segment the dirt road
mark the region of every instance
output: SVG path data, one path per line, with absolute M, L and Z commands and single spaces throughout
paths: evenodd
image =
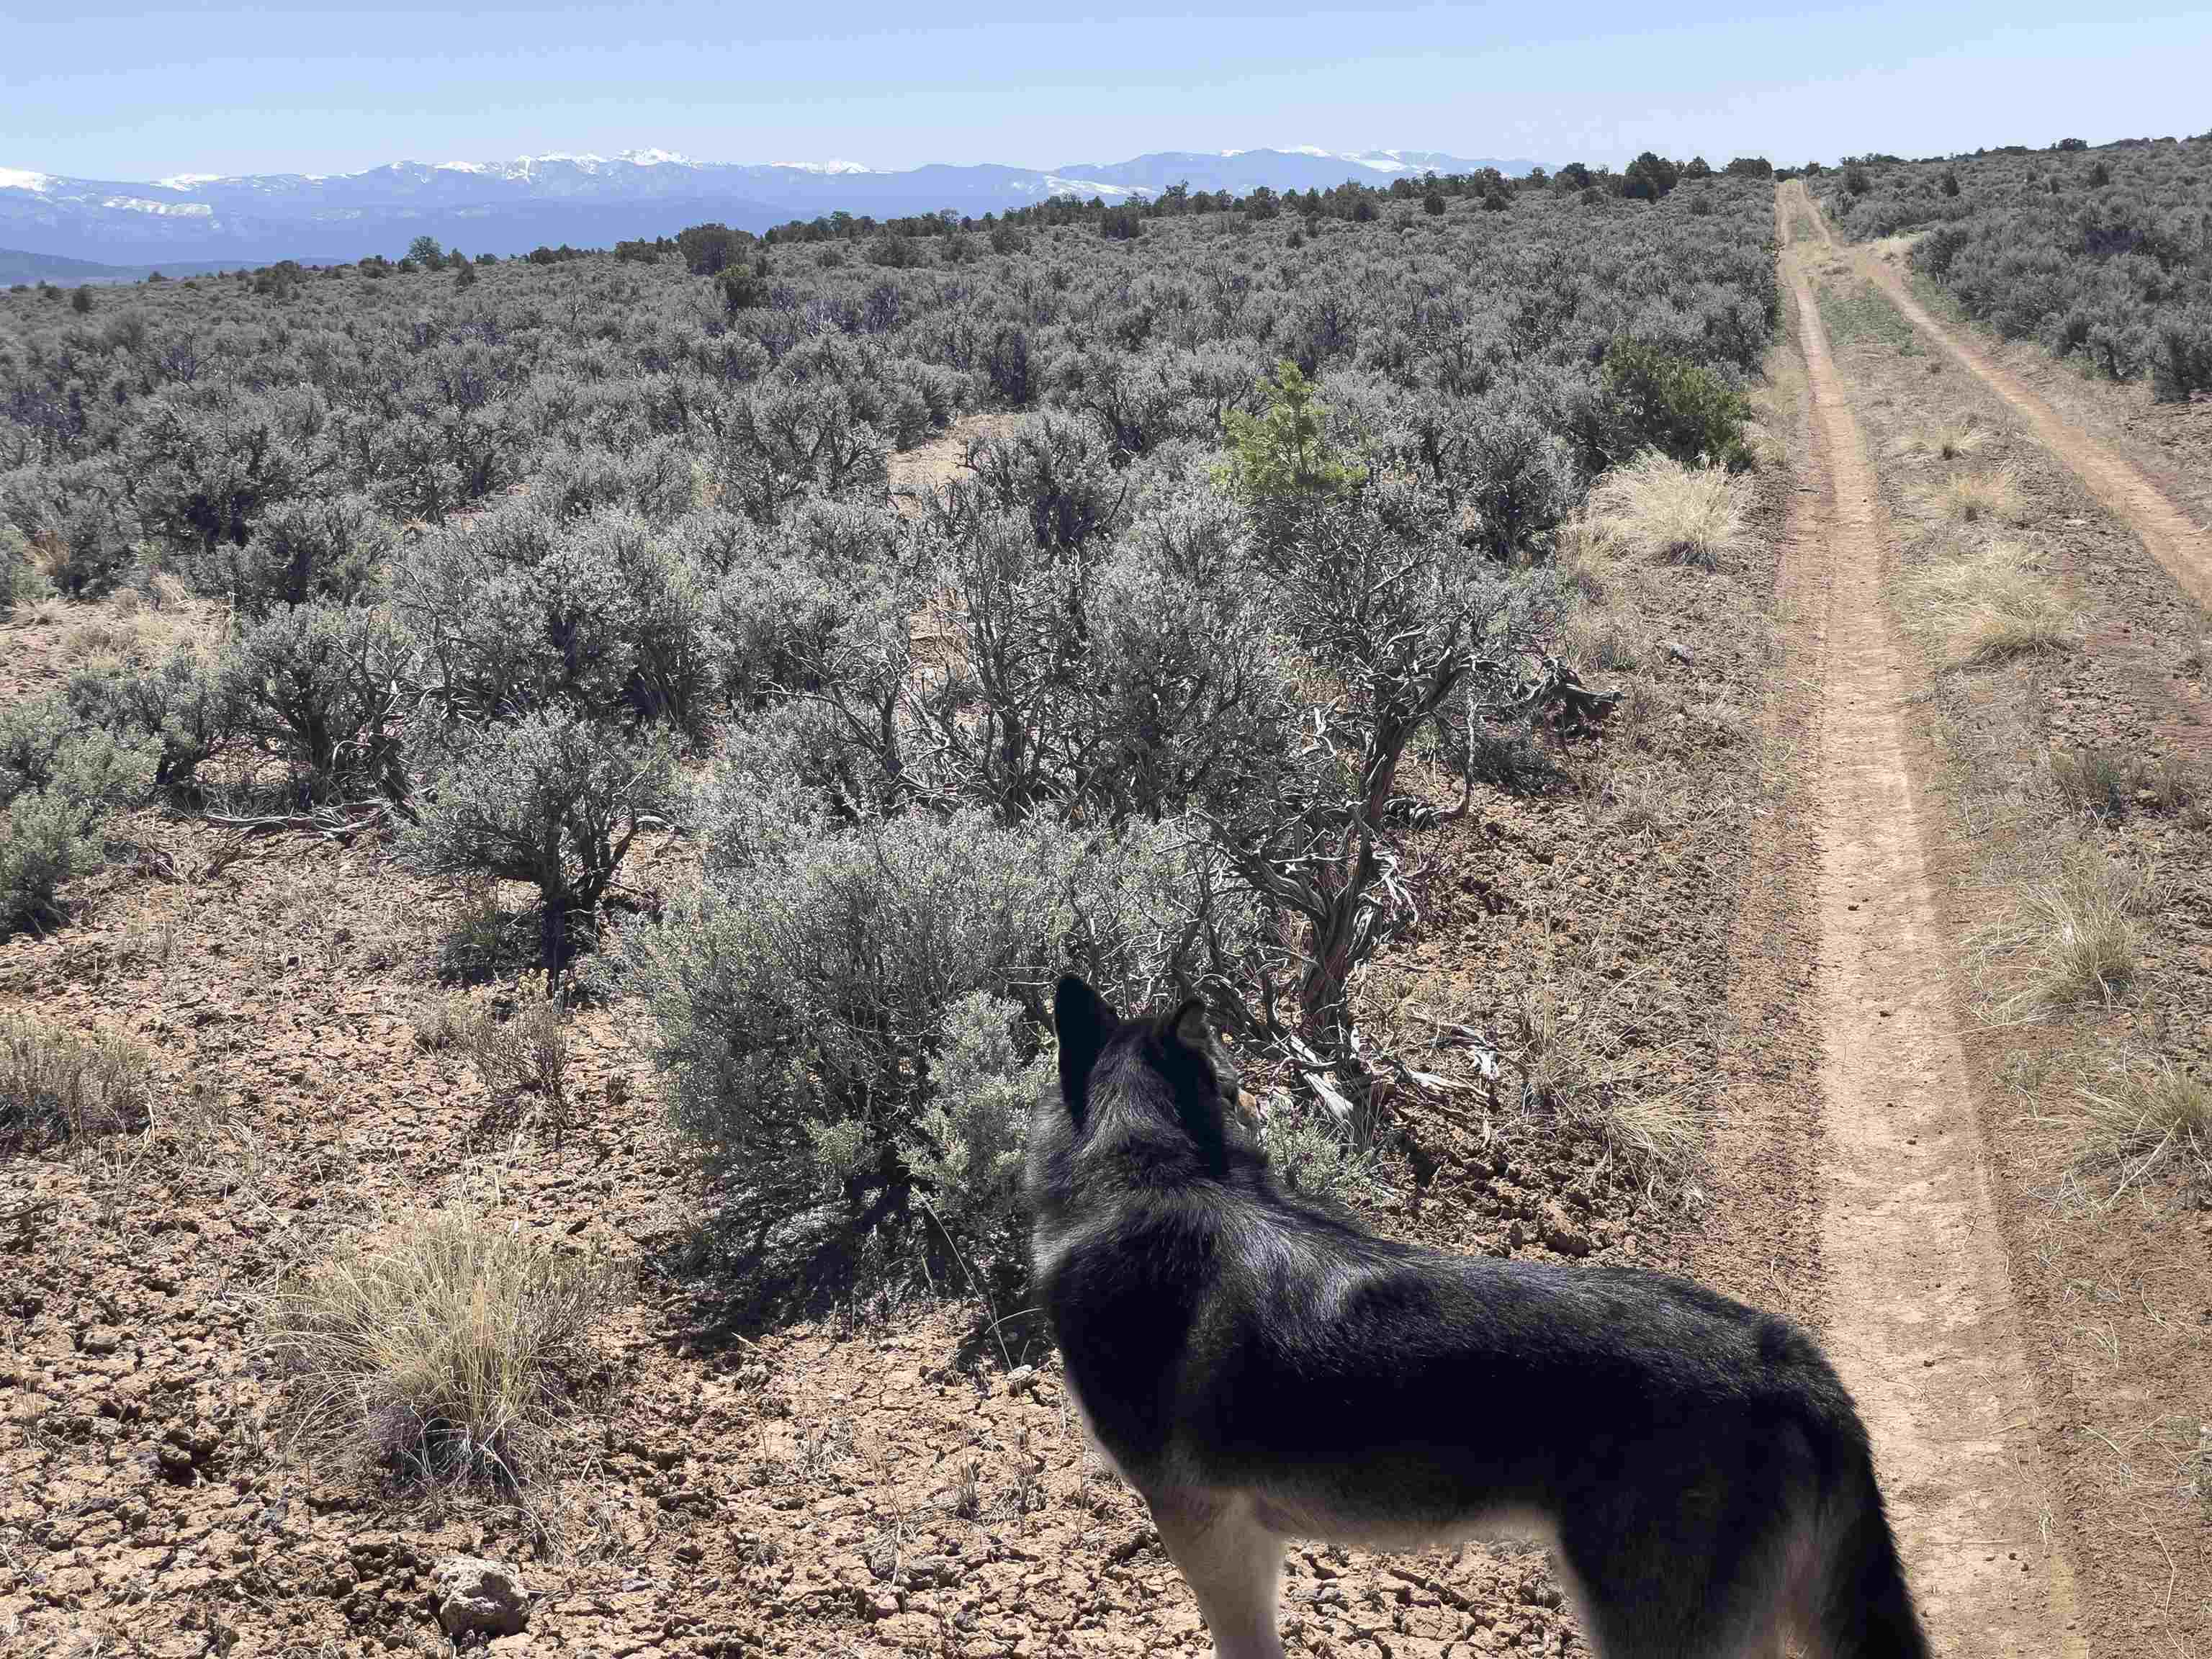
M 1814 904 L 1820 1030 L 1820 1232 L 1829 1349 L 1865 1413 L 1914 1584 L 1940 1654 L 1960 1656 L 2084 1655 L 2070 1569 L 2045 1528 L 2046 1482 L 2037 1453 L 2033 1401 L 1950 992 L 1953 960 L 1928 872 L 1927 823 L 1909 767 L 1908 672 L 1882 600 L 1886 535 L 1874 479 L 1799 253 L 1784 254 L 1811 388 L 1811 442 L 1790 549 L 1789 586 L 1816 600 L 1789 620 L 1817 730 L 1812 793 L 1820 849 Z
M 1859 249 L 1849 251 L 1855 264 L 1882 290 L 1919 331 L 2002 398 L 2027 425 L 2037 441 L 2062 460 L 2105 506 L 2140 536 L 2148 551 L 2188 593 L 2212 607 L 2212 532 L 2199 526 L 2124 454 L 2061 416 L 2048 402 L 2000 364 L 1966 332 L 1942 323 L 1917 301 L 1896 265 Z M 1806 204 L 1826 240 L 1829 228 L 1807 196 Z

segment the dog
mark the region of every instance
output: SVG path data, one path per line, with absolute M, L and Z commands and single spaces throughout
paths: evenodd
M 1082 979 L 1067 976 L 1054 992 L 1060 1098 L 1037 1105 L 1026 1166 L 1036 1281 L 1073 1395 L 1094 1442 L 1148 1503 L 1164 1546 L 1192 1588 L 1221 1659 L 1278 1659 L 1278 1586 L 1286 1539 L 1306 1537 L 1389 1551 L 1503 1534 L 1547 1544 L 1594 1647 L 1604 1659 L 1779 1658 L 1792 1637 L 1815 1659 L 1923 1659 L 1929 1651 L 1887 1520 L 1865 1431 L 1846 1390 L 1810 1338 L 1790 1324 L 1680 1279 L 1644 1271 L 1470 1258 L 1380 1238 L 1279 1188 L 1241 1109 L 1234 1062 L 1195 1001 L 1164 1014 L 1122 1018 Z

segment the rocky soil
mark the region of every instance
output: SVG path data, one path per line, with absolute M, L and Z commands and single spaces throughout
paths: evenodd
M 1088 1455 L 1047 1342 L 1021 1310 L 981 1342 L 975 1306 L 915 1282 L 775 1328 L 733 1324 L 705 1228 L 705 1192 L 612 1008 L 571 1011 L 568 1132 L 493 1118 L 470 1067 L 417 1038 L 415 1017 L 435 996 L 512 1006 L 520 964 L 485 961 L 486 903 L 402 872 L 372 836 L 235 836 L 149 808 L 124 826 L 110 867 L 80 884 L 71 926 L 0 943 L 0 1009 L 142 1041 L 160 1079 L 149 1129 L 0 1162 L 0 1649 L 78 1655 L 450 1652 L 436 1569 L 454 1555 L 506 1563 L 528 1586 L 528 1623 L 490 1650 L 609 1655 L 1204 1653 L 1197 1613 L 1133 1495 Z M 1698 1150 L 1727 1079 L 1768 1073 L 1759 1011 L 1731 1004 L 1743 893 L 1771 828 L 1765 697 L 1772 670 L 1773 532 L 1787 479 L 1765 478 L 1753 552 L 1717 573 L 1671 566 L 1617 573 L 1638 638 L 1633 666 L 1594 677 L 1629 693 L 1607 736 L 1523 751 L 1538 784 L 1478 789 L 1474 812 L 1420 837 L 1420 926 L 1389 945 L 1358 992 L 1368 1028 L 1429 1071 L 1468 1074 L 1437 1022 L 1485 1030 L 1511 1054 L 1546 1031 L 1590 1113 L 1565 1120 L 1517 1107 L 1515 1074 L 1433 1105 L 1403 1101 L 1376 1227 L 1469 1251 L 1687 1267 L 1750 1295 L 1775 1291 L 1767 1237 L 1789 1231 L 1789 1194 L 1741 1191 Z M 469 1489 L 407 1489 L 356 1457 L 318 1462 L 282 1433 L 277 1389 L 258 1344 L 258 1298 L 281 1273 L 402 1211 L 464 1195 L 519 1229 L 629 1265 L 636 1292 L 599 1335 L 605 1368 L 558 1471 L 520 1504 Z M 1540 1554 L 1473 1547 L 1411 1559 L 1304 1550 L 1292 1558 L 1284 1601 L 1294 1651 L 1351 1656 L 1582 1650 Z M 6 697 L 53 685 L 87 627 L 118 625 L 107 606 L 61 606 L 3 633 Z M 1638 1158 L 1599 1108 L 1660 1103 L 1688 1126 L 1689 1148 L 1672 1164 Z M 684 849 L 653 848 L 625 878 L 641 890 L 684 879 Z

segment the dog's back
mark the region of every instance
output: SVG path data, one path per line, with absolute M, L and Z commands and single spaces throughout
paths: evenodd
M 1273 1589 L 1283 1537 L 1309 1535 L 1393 1548 L 1494 1530 L 1534 1533 L 1553 1544 L 1603 1654 L 1749 1652 L 1792 1630 L 1836 1656 L 1924 1651 L 1849 1395 L 1809 1340 L 1793 1327 L 1685 1282 L 1645 1273 L 1468 1259 L 1377 1239 L 1277 1189 L 1257 1146 L 1225 1107 L 1227 1059 L 1194 1006 L 1163 1018 L 1121 1022 L 1079 981 L 1066 981 L 1058 994 L 1063 1103 L 1034 1126 L 1030 1170 L 1037 1275 L 1073 1389 L 1104 1451 L 1147 1498 L 1226 1655 L 1277 1653 Z

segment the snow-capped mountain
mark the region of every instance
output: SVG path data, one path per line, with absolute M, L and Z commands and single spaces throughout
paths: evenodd
M 124 264 L 158 260 L 347 260 L 374 252 L 396 255 L 424 233 L 471 252 L 514 253 L 541 245 L 606 246 L 624 238 L 656 236 L 710 219 L 750 229 L 836 211 L 884 217 L 947 210 L 973 216 L 1069 193 L 1116 201 L 1149 196 L 1183 180 L 1194 191 L 1329 188 L 1350 177 L 1369 184 L 1423 172 L 1527 171 L 1528 161 L 1461 158 L 1428 150 L 1382 149 L 1344 153 L 1301 146 L 1225 152 L 1159 152 L 1119 162 L 1034 168 L 988 164 L 881 170 L 842 160 L 750 164 L 701 162 L 659 148 L 626 150 L 616 155 L 551 153 L 501 161 L 400 161 L 351 173 L 219 176 L 183 172 L 148 182 L 97 180 L 0 167 L 0 248 Z

